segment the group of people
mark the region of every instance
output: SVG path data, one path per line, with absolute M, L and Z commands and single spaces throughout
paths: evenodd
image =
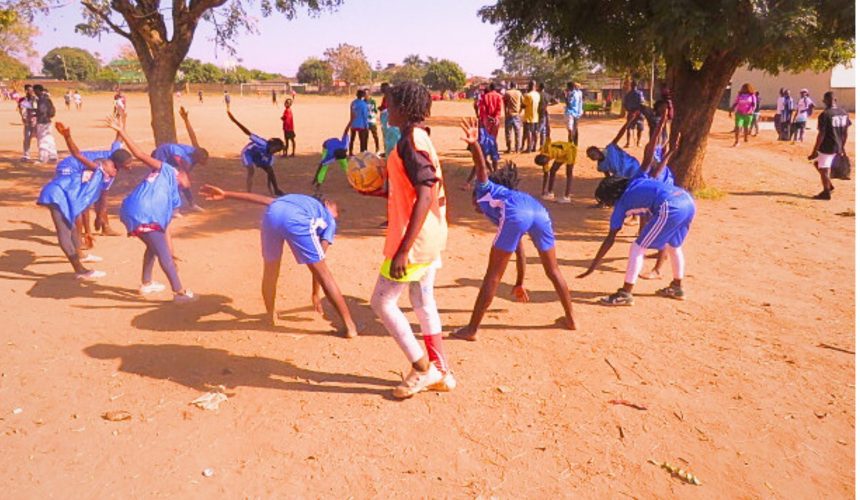
M 70 88 L 64 95 L 64 103 L 67 110 L 71 110 L 73 104 L 77 111 L 81 111 L 83 103 L 83 97 L 76 88 L 73 92 Z
M 23 124 L 23 150 L 22 161 L 31 161 L 31 149 L 34 138 L 38 149 L 37 162 L 56 162 L 58 158 L 56 144 L 51 129 L 51 125 L 56 114 L 56 109 L 49 93 L 41 84 L 32 85 L 28 84 L 24 88 L 24 95 L 18 98 L 17 107 Z
M 396 398 L 406 398 L 426 390 L 451 391 L 457 383 L 443 349 L 441 320 L 435 301 L 434 286 L 448 238 L 447 199 L 441 163 L 424 122 L 430 114 L 432 99 L 427 89 L 418 83 L 408 82 L 384 88 L 384 120 L 400 134 L 386 156 L 387 227 L 377 282 L 371 294 L 370 305 L 403 352 L 413 369 L 393 391 Z M 43 189 L 37 202 L 50 210 L 60 246 L 79 280 L 97 280 L 105 274 L 86 266 L 102 259 L 82 251 L 79 226 L 81 217 L 107 193 L 119 172 L 129 169 L 134 157 L 147 167 L 147 173 L 121 203 L 120 218 L 128 235 L 138 238 L 144 246 L 139 292 L 144 295 L 159 293 L 168 288 L 152 277 L 156 259 L 167 278 L 175 302 L 192 302 L 197 296 L 181 281 L 175 261 L 170 225 L 183 196 L 190 197 L 192 167 L 206 164 L 208 152 L 198 144 L 185 109 L 180 110 L 193 144 L 163 144 L 150 154 L 143 152 L 127 133 L 118 116 L 106 121 L 117 137 L 109 150 L 80 151 L 66 125 L 56 124 L 72 155 L 59 163 L 55 176 Z M 667 164 L 672 154 L 661 134 L 668 116 L 664 109 L 656 111 L 657 120 L 641 163 L 614 145 L 631 123 L 627 120 L 612 145 L 588 153 L 607 174 L 594 194 L 603 205 L 614 206 L 609 234 L 583 278 L 595 270 L 629 215 L 646 219 L 631 250 L 625 286 L 602 300 L 606 305 L 632 305 L 632 287 L 642 268 L 646 248 L 656 249 L 672 259 L 673 281 L 658 294 L 683 300 L 684 259 L 681 247 L 696 211 L 692 200 L 685 190 L 675 187 Z M 569 290 L 556 258 L 554 230 L 549 212 L 535 197 L 517 190 L 518 170 L 511 162 L 492 171 L 479 142 L 484 125 L 474 118 L 463 120 L 463 140 L 472 156 L 475 173 L 472 198 L 477 208 L 499 229 L 489 252 L 487 269 L 468 325 L 453 332 L 453 338 L 476 341 L 480 324 L 491 303 L 511 257 L 516 254 L 517 276 L 513 294 L 521 302 L 530 300 L 524 285 L 525 261 L 524 235 L 529 234 L 563 309 L 563 326 L 574 330 L 576 326 Z M 232 199 L 266 206 L 261 228 L 263 270 L 262 291 L 267 323 L 276 324 L 275 295 L 285 242 L 298 264 L 307 265 L 311 275 L 311 294 L 314 310 L 322 312 L 320 290 L 330 300 L 342 321 L 344 336 L 355 337 L 359 332 L 335 279 L 326 264 L 327 250 L 334 243 L 338 216 L 338 204 L 321 196 L 286 194 L 270 183 L 271 197 L 251 193 L 250 177 L 244 193 L 205 184 L 198 192 L 209 201 Z M 250 138 L 241 158 L 248 169 L 271 165 L 272 157 L 285 147 L 281 138 L 264 139 L 248 130 L 227 110 L 228 118 Z M 407 290 L 423 336 L 424 348 L 419 343 L 397 300 Z M 332 146 L 335 157 L 343 157 L 350 141 L 347 133 Z M 355 109 L 346 132 L 365 122 L 354 120 L 364 109 Z M 367 95 L 359 93 L 356 100 L 366 103 Z

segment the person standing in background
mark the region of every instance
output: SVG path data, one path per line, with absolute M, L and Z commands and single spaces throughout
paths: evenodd
M 821 179 L 823 191 L 813 198 L 820 200 L 830 200 L 832 191 L 834 187 L 830 178 L 830 170 L 837 156 L 846 157 L 845 146 L 848 139 L 848 129 L 852 123 L 847 112 L 838 107 L 832 91 L 824 93 L 823 100 L 826 109 L 818 116 L 818 134 L 812 152 L 809 156 L 808 160 L 816 160 L 815 164 Z
M 379 144 L 379 139 L 377 125 L 379 112 L 377 103 L 373 97 L 372 97 L 370 89 L 366 90 L 365 98 L 368 108 L 368 129 L 371 136 L 373 137 L 376 155 L 380 153 Z
M 540 102 L 540 95 L 535 89 L 536 85 L 534 81 L 530 81 L 527 88 L 527 92 L 523 97 L 522 104 L 525 135 L 523 142 L 522 152 L 529 153 L 535 152 L 537 148 L 537 136 L 539 121 L 539 113 L 538 109 Z
M 77 88 L 74 92 L 73 97 L 75 107 L 77 111 L 81 111 L 82 109 L 82 97 Z
M 806 88 L 800 90 L 800 98 L 797 103 L 793 118 L 792 125 L 791 138 L 792 142 L 796 140 L 803 142 L 804 140 L 804 134 L 806 127 L 807 120 L 811 117 L 814 107 L 814 103 L 808 94 L 810 94 Z
M 579 83 L 572 82 L 568 82 L 567 87 L 565 109 L 565 114 L 567 121 L 568 141 L 578 146 L 578 123 L 583 111 L 582 91 Z
M 495 140 L 501 121 L 503 106 L 503 99 L 501 95 L 497 90 L 495 84 L 491 82 L 488 86 L 488 88 L 481 98 L 478 105 L 478 114 L 480 126 L 485 129 L 486 133 Z
M 634 79 L 631 83 L 631 89 L 624 97 L 622 103 L 624 110 L 626 111 L 628 123 L 630 124 L 626 132 L 626 141 L 625 148 L 630 147 L 630 141 L 633 130 L 636 129 L 636 145 L 639 146 L 644 128 L 644 119 L 640 112 L 636 120 L 631 120 L 631 116 L 640 111 L 645 100 L 643 91 L 638 88 L 637 82 Z
M 356 97 L 352 102 L 350 106 L 350 130 L 349 155 L 353 156 L 355 136 L 358 135 L 359 141 L 359 151 L 363 152 L 367 150 L 368 142 L 369 108 L 365 99 L 366 91 L 360 88 L 356 93 Z
M 27 84 L 24 88 L 24 95 L 18 101 L 18 109 L 22 120 L 23 128 L 23 150 L 22 161 L 30 161 L 30 152 L 32 140 L 36 135 L 36 97 L 32 85 Z
M 56 143 L 51 130 L 52 121 L 56 114 L 56 110 L 48 92 L 42 85 L 36 84 L 33 88 L 36 95 L 36 106 L 35 110 L 36 120 L 36 136 L 38 141 L 39 153 L 39 160 L 42 162 L 56 162 L 58 158 Z
M 540 97 L 538 107 L 539 120 L 538 127 L 538 133 L 540 140 L 540 147 L 543 147 L 544 143 L 550 141 L 551 131 L 548 109 L 549 101 L 545 89 L 544 82 L 539 82 L 537 88 Z
M 514 131 L 514 142 L 513 151 L 518 154 L 522 146 L 521 140 L 522 132 L 522 120 L 520 114 L 522 107 L 522 93 L 517 89 L 516 82 L 509 82 L 509 87 L 503 98 L 504 102 L 505 118 L 505 127 L 506 153 L 511 153 L 511 132 Z

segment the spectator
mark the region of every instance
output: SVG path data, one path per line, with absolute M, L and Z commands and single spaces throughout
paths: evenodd
M 524 129 L 524 138 L 522 152 L 531 153 L 536 151 L 538 127 L 539 123 L 539 113 L 540 95 L 535 89 L 536 85 L 534 81 L 530 81 L 527 88 L 527 92 L 523 97 L 522 102 Z
M 733 147 L 737 146 L 739 142 L 740 130 L 743 129 L 744 133 L 744 142 L 747 142 L 756 106 L 754 90 L 749 83 L 744 83 L 737 95 L 735 102 L 729 110 L 729 117 L 735 112 L 735 129 L 734 127 L 735 140 Z
M 752 127 L 751 128 L 753 132 L 750 134 L 754 137 L 758 135 L 759 129 L 760 112 L 761 108 L 761 102 L 760 95 L 759 91 L 755 91 L 755 109 L 753 115 Z
M 814 107 L 814 103 L 808 94 L 808 89 L 800 89 L 800 98 L 797 103 L 792 122 L 791 139 L 793 143 L 796 139 L 803 143 L 807 119 L 811 117 Z
M 231 96 L 229 92 L 230 91 L 224 90 L 224 100 L 226 107 L 229 111 L 230 108 L 231 102 Z
M 71 110 L 71 105 L 72 97 L 71 90 L 67 90 L 63 97 L 64 97 L 64 103 L 67 110 Z
M 56 114 L 56 110 L 48 92 L 42 85 L 36 84 L 33 88 L 36 95 L 36 106 L 35 110 L 36 118 L 36 136 L 38 141 L 39 153 L 39 158 L 41 162 L 57 162 L 57 152 L 56 143 L 51 130 L 52 121 Z
M 81 111 L 82 107 L 82 97 L 77 88 L 74 92 L 73 97 L 75 107 L 77 111 Z
M 834 187 L 830 179 L 830 169 L 837 156 L 846 156 L 845 147 L 848 137 L 848 128 L 852 123 L 847 113 L 838 106 L 831 90 L 824 94 L 823 99 L 825 109 L 818 117 L 818 132 L 813 150 L 808 159 L 815 160 L 824 190 L 813 198 L 821 200 L 830 200 L 832 191 Z
M 123 128 L 127 127 L 126 126 L 127 116 L 127 102 L 125 97 L 120 89 L 116 89 L 118 90 L 114 96 L 114 109 L 113 113 Z
M 480 126 L 486 130 L 487 134 L 495 140 L 501 121 L 503 106 L 503 98 L 496 88 L 495 83 L 490 83 L 487 90 L 480 99 L 478 109 L 478 113 Z
M 539 82 L 537 86 L 538 93 L 540 98 L 538 108 L 539 119 L 538 130 L 540 141 L 540 147 L 543 147 L 544 143 L 550 141 L 551 130 L 548 111 L 549 101 L 548 97 L 545 91 L 545 87 L 543 82 Z
M 511 132 L 514 131 L 514 144 L 513 151 L 518 154 L 521 148 L 522 122 L 520 114 L 522 107 L 522 101 L 523 95 L 517 88 L 516 83 L 512 81 L 509 85 L 508 91 L 504 94 L 505 126 L 506 154 L 512 151 L 511 145 Z
M 367 151 L 368 141 L 369 113 L 369 107 L 365 99 L 366 92 L 362 88 L 356 92 L 356 99 L 353 100 L 350 106 L 350 128 L 349 155 L 353 155 L 355 137 L 358 135 L 360 146 L 360 152 Z
M 31 85 L 27 84 L 24 88 L 24 96 L 19 99 L 18 103 L 18 107 L 23 126 L 23 152 L 22 161 L 30 161 L 30 152 L 32 139 L 36 137 L 36 96 Z
M 368 108 L 368 129 L 374 140 L 375 151 L 377 155 L 380 153 L 379 144 L 378 128 L 377 128 L 379 112 L 377 103 L 371 94 L 370 89 L 366 90 L 365 98 Z
M 565 98 L 565 114 L 567 121 L 568 141 L 578 146 L 578 123 L 583 113 L 583 104 L 581 87 L 579 83 L 572 82 L 568 82 Z
M 781 99 L 782 103 L 780 121 L 780 140 L 790 140 L 790 129 L 792 121 L 792 116 L 795 108 L 795 104 L 788 89 L 784 89 L 782 98 Z
M 630 119 L 633 114 L 640 110 L 645 101 L 643 92 L 638 87 L 637 83 L 634 79 L 631 83 L 631 89 L 624 97 L 622 103 L 623 107 L 626 112 L 626 117 L 630 124 L 626 133 L 626 141 L 625 148 L 629 147 L 631 135 L 634 127 L 637 133 L 636 138 L 636 143 L 637 147 L 640 145 L 641 137 L 644 127 L 644 118 L 640 113 L 637 119 L 631 121 Z

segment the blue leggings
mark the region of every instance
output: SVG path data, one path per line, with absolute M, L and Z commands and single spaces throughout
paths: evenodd
M 146 233 L 140 233 L 139 237 L 147 247 L 144 256 L 142 274 L 142 283 L 150 283 L 152 280 L 152 273 L 156 257 L 157 257 L 161 268 L 169 280 L 172 290 L 177 293 L 183 290 L 177 271 L 174 260 L 167 241 L 167 237 L 165 233 L 161 231 L 154 231 Z

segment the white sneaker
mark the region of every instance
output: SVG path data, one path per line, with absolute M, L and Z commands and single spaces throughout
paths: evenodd
M 568 196 L 563 196 L 561 199 L 557 200 L 557 203 L 562 204 L 570 204 L 571 202 L 571 198 Z
M 405 380 L 393 390 L 393 396 L 398 399 L 406 399 L 418 393 L 426 390 L 430 387 L 442 381 L 443 377 L 442 373 L 437 369 L 435 365 L 431 363 L 429 371 L 423 372 L 418 372 L 413 368 Z
M 453 391 L 456 387 L 457 383 L 452 371 L 448 370 L 444 375 L 441 381 L 427 388 L 430 390 L 438 392 L 448 392 Z
M 80 259 L 80 262 L 85 263 L 91 263 L 102 262 L 103 258 L 99 256 L 91 254 L 87 254 L 84 258 Z
M 179 294 L 175 294 L 173 301 L 175 303 L 190 303 L 195 301 L 199 298 L 189 289 L 186 289 L 185 293 Z
M 84 273 L 80 273 L 75 275 L 76 279 L 80 281 L 89 281 L 94 280 L 105 277 L 107 274 L 106 272 L 97 270 L 91 270 Z
M 545 194 L 544 194 L 540 197 L 544 200 L 551 201 L 555 200 L 555 197 L 554 193 L 547 193 Z
M 142 284 L 139 289 L 139 292 L 143 295 L 160 292 L 165 290 L 166 286 L 161 283 L 153 281 L 153 282 Z

